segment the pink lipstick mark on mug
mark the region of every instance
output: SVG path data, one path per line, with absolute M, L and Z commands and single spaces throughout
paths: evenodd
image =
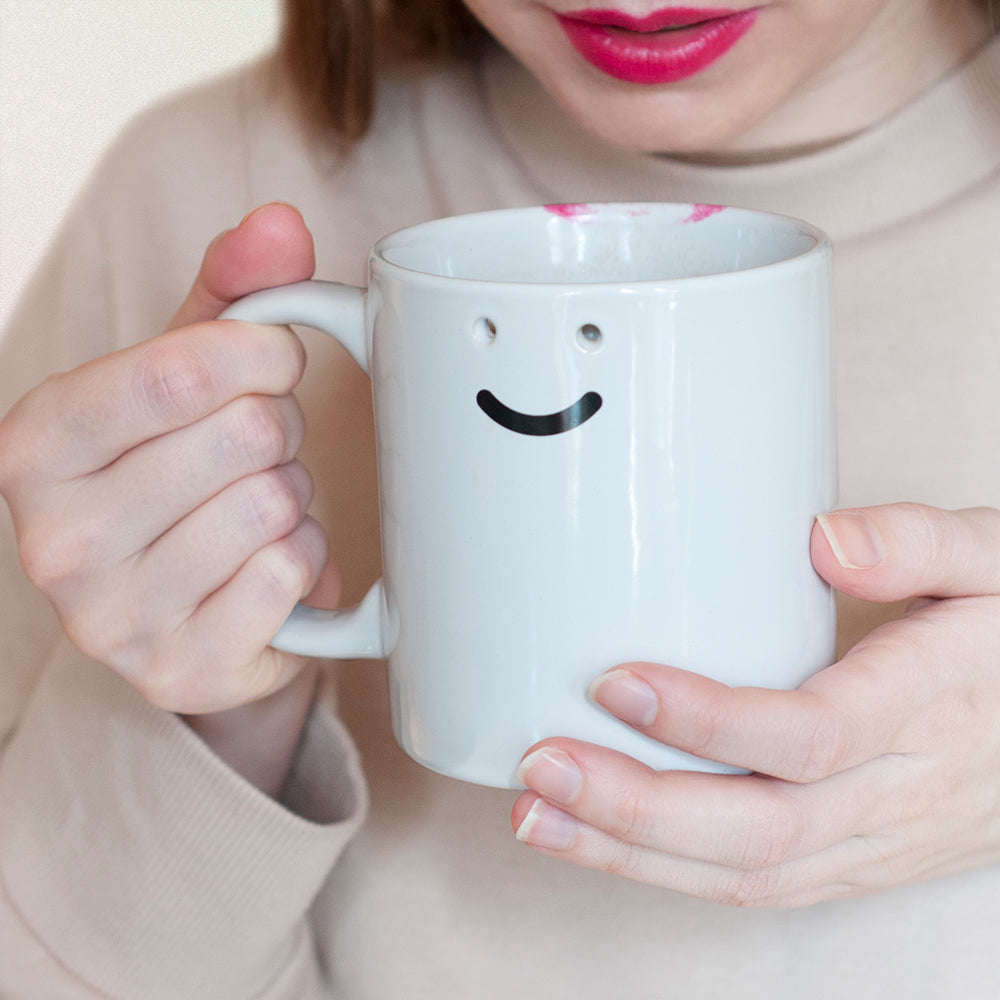
M 692 210 L 690 214 L 682 221 L 686 223 L 695 223 L 700 222 L 724 210 L 726 206 L 710 204 L 695 204 L 691 206 Z
M 550 204 L 542 206 L 548 212 L 567 219 L 572 219 L 590 216 L 596 214 L 600 206 L 595 206 L 588 203 L 564 203 L 562 204 Z M 627 208 L 624 213 L 631 218 L 637 218 L 650 215 L 650 208 L 638 206 L 633 208 Z M 613 208 L 617 207 L 612 203 L 603 203 Z
M 576 218 L 590 213 L 592 210 L 590 205 L 585 203 L 565 203 L 563 204 L 550 204 L 544 206 L 545 210 L 560 217 L 568 219 Z

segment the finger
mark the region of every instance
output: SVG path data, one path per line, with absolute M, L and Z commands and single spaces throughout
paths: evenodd
M 811 549 L 813 562 L 818 572 L 837 589 L 866 600 L 888 602 L 917 597 L 943 598 L 1000 594 L 1000 510 L 985 507 L 953 511 L 915 504 L 894 504 L 884 506 L 838 511 L 819 517 L 812 533 Z
M 313 588 L 327 559 L 326 536 L 317 522 L 308 516 L 291 534 L 257 551 L 226 584 L 200 604 L 190 617 L 174 631 L 172 640 L 151 668 L 146 660 L 123 672 L 146 699 L 167 710 L 184 714 L 220 711 L 254 701 L 282 687 L 299 668 L 302 659 L 277 653 L 267 646 L 289 614 L 294 604 Z
M 813 782 L 885 755 L 932 755 L 959 730 L 971 739 L 969 706 L 976 706 L 989 723 L 992 719 L 987 708 L 994 673 L 990 653 L 1000 642 L 1000 620 L 997 597 L 977 597 L 961 601 L 937 602 L 903 619 L 885 623 L 863 639 L 840 661 L 810 678 L 794 691 L 729 687 L 704 676 L 667 666 L 639 662 L 618 667 L 597 679 L 591 690 L 595 701 L 622 720 L 660 742 L 704 758 L 799 783 Z
M 313 275 L 315 263 L 312 237 L 299 212 L 285 203 L 271 203 L 254 210 L 235 229 L 219 234 L 206 251 L 200 271 L 187 298 L 167 328 L 172 329 L 214 319 L 232 302 L 254 291 L 307 279 Z
M 965 850 L 956 851 L 952 832 L 943 840 L 937 816 L 941 811 L 963 813 L 961 797 L 944 802 L 925 761 L 897 756 L 880 758 L 862 767 L 802 788 L 755 776 L 664 773 L 642 779 L 643 766 L 631 761 L 632 771 L 621 768 L 621 756 L 585 743 L 549 740 L 524 758 L 527 763 L 538 750 L 571 755 L 584 772 L 584 782 L 575 801 L 558 804 L 533 789 L 515 803 L 511 820 L 519 840 L 552 856 L 716 901 L 744 905 L 799 906 L 834 897 L 864 895 L 888 886 L 925 879 L 952 870 Z M 914 843 L 930 845 L 925 854 L 913 849 Z M 790 818 L 787 803 L 796 806 Z
M 569 813 L 528 792 L 515 804 L 511 821 L 518 839 L 541 854 L 712 902 L 741 907 L 795 907 L 855 894 L 859 888 L 843 873 L 850 873 L 866 859 L 863 840 L 842 841 L 822 853 L 775 866 L 736 868 L 674 855 L 625 841 L 576 819 Z
M 708 677 L 667 666 L 639 662 L 619 667 L 599 677 L 590 691 L 598 704 L 650 737 L 699 757 L 799 783 L 818 780 L 891 752 L 907 752 L 912 748 L 904 741 L 894 712 L 884 710 L 898 695 L 899 672 L 889 658 L 894 655 L 892 647 L 874 644 L 852 650 L 842 662 L 817 675 L 795 692 L 749 687 L 731 688 Z M 907 695 L 916 705 L 926 700 L 918 672 L 909 666 L 905 682 L 914 685 Z
M 301 343 L 288 328 L 225 321 L 188 327 L 93 361 L 69 373 L 50 378 L 18 404 L 17 429 L 4 440 L 6 468 L 12 472 L 11 482 L 66 481 L 100 470 L 137 445 L 201 420 L 237 397 L 252 394 L 283 396 L 291 392 L 302 376 L 305 359 Z
M 109 466 L 86 480 L 70 499 L 77 511 L 88 504 L 102 509 L 107 517 L 108 497 L 116 498 L 123 510 L 114 512 L 118 558 L 125 558 L 141 551 L 193 511 L 226 488 L 247 476 L 290 463 L 299 450 L 305 433 L 302 409 L 293 395 L 278 397 L 243 395 L 202 420 L 135 447 Z M 133 502 L 138 490 L 146 502 Z
M 592 745 L 551 739 L 525 756 L 517 775 L 525 785 L 582 822 L 630 844 L 681 857 L 735 867 L 761 867 L 817 851 L 839 837 L 836 830 L 808 829 L 803 803 L 794 786 L 760 776 L 716 775 L 694 772 L 656 772 L 634 760 Z M 567 795 L 566 776 L 574 771 L 575 788 Z
M 750 870 L 772 867 L 823 852 L 841 841 L 875 832 L 894 820 L 893 806 L 881 792 L 890 776 L 895 787 L 915 783 L 923 772 L 911 761 L 885 758 L 805 787 L 758 775 L 725 775 L 677 771 L 658 773 L 632 759 L 600 747 L 568 740 L 549 740 L 527 754 L 518 770 L 519 781 L 581 822 L 624 842 L 675 856 L 736 869 Z M 570 790 L 571 772 L 576 780 Z
M 255 553 L 225 586 L 205 600 L 193 614 L 185 630 L 187 642 L 210 662 L 239 662 L 243 655 L 256 662 L 287 618 L 295 604 L 311 591 L 320 577 L 328 555 L 327 538 L 321 526 L 308 516 L 292 533 Z M 272 677 L 265 674 L 248 679 L 237 675 L 226 700 L 231 704 L 254 700 L 283 685 L 285 677 Z
M 152 583 L 144 589 L 144 612 L 149 621 L 178 624 L 192 615 L 198 606 L 227 583 L 258 550 L 289 535 L 302 523 L 313 493 L 312 481 L 303 465 L 297 461 L 246 477 L 229 486 L 190 514 L 155 542 L 131 567 L 131 577 Z

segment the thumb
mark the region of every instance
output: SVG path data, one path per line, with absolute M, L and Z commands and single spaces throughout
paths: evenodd
M 200 271 L 185 301 L 169 324 L 168 330 L 214 319 L 232 302 L 254 291 L 307 279 L 313 275 L 315 262 L 312 237 L 300 213 L 292 206 L 277 202 L 264 205 L 249 214 L 236 228 L 223 232 L 212 241 L 205 254 Z
M 811 556 L 817 572 L 834 587 L 843 592 L 870 601 L 889 602 L 918 597 L 941 598 L 1000 594 L 1000 510 L 985 507 L 951 511 L 923 505 L 906 503 L 838 511 L 818 517 L 811 537 Z

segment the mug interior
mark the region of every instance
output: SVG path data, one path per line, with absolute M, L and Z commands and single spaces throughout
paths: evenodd
M 580 204 L 505 210 L 441 219 L 406 229 L 383 239 L 375 248 L 374 257 L 406 270 L 452 279 L 545 284 L 624 283 L 696 278 L 737 272 L 774 265 L 809 253 L 825 240 L 819 231 L 798 220 L 735 208 L 684 204 Z

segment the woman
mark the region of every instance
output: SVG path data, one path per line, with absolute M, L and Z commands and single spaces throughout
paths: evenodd
M 975 0 L 784 0 L 726 9 L 622 2 L 612 8 L 475 0 L 464 10 L 428 2 L 375 18 L 366 4 L 291 0 L 281 62 L 248 70 L 150 113 L 124 136 L 75 212 L 4 341 L 2 406 L 26 394 L 0 425 L 0 486 L 13 514 L 4 547 L 4 678 L 11 692 L 0 781 L 2 984 L 9 996 L 223 997 L 632 996 L 988 997 L 997 990 L 991 946 L 1000 911 L 999 513 L 988 507 L 1000 494 L 996 313 L 1000 60 L 986 5 Z M 288 331 L 211 324 L 227 303 L 250 291 L 311 276 L 361 282 L 367 247 L 382 233 L 425 218 L 506 205 L 632 199 L 739 203 L 803 217 L 829 231 L 837 248 L 842 499 L 849 510 L 828 516 L 812 535 L 815 568 L 842 593 L 842 660 L 794 693 L 730 691 L 659 664 L 609 665 L 594 694 L 603 706 L 658 739 L 759 772 L 750 776 L 655 775 L 623 757 L 558 738 L 525 750 L 521 798 L 425 773 L 392 745 L 379 673 L 361 665 L 324 671 L 266 646 L 294 601 L 351 601 L 378 572 L 367 381 L 333 345 L 303 333 L 311 362 Z M 211 240 L 191 292 L 182 292 L 193 263 Z

